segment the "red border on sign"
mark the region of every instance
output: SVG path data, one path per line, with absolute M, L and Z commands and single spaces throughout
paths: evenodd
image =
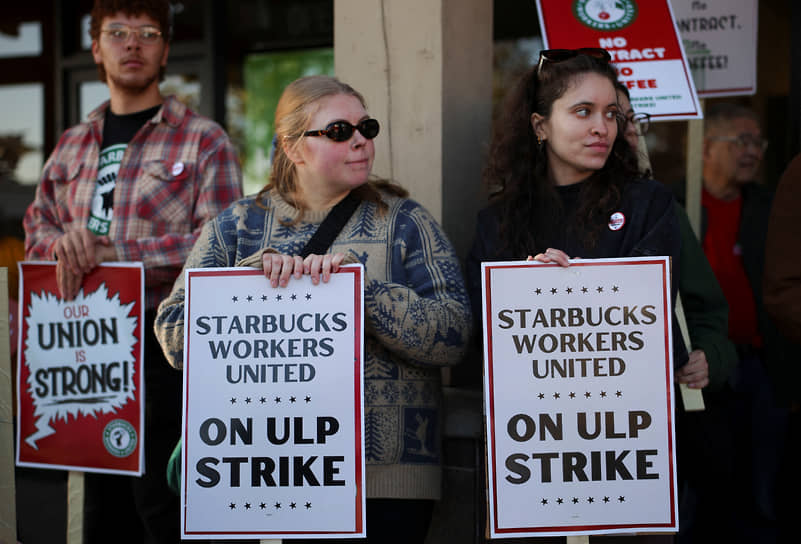
M 627 529 L 669 528 L 676 525 L 676 501 L 674 484 L 675 480 L 673 463 L 669 463 L 670 493 L 670 523 L 589 525 L 564 527 L 558 526 L 503 528 L 498 528 L 498 489 L 497 491 L 495 420 L 492 332 L 490 274 L 492 270 L 500 269 L 545 267 L 550 268 L 559 268 L 558 264 L 537 264 L 522 262 L 518 264 L 487 265 L 484 269 L 484 290 L 486 301 L 486 311 L 484 317 L 487 341 L 486 351 L 488 392 L 489 399 L 487 411 L 488 445 L 492 453 L 493 465 L 487 469 L 492 473 L 491 485 L 493 530 L 498 535 L 508 534 L 557 532 L 564 533 L 585 533 L 592 531 Z M 655 265 L 661 268 L 663 301 L 665 301 L 663 316 L 665 345 L 665 375 L 667 426 L 668 430 L 667 442 L 669 458 L 674 459 L 674 449 L 672 428 L 674 416 L 672 408 L 673 385 L 670 376 L 671 371 L 670 364 L 671 339 L 669 326 L 671 322 L 669 273 L 667 260 L 643 260 L 641 261 L 597 262 L 588 261 L 571 262 L 570 267 L 637 265 Z
M 357 331 L 354 335 L 354 439 L 356 492 L 354 497 L 355 505 L 354 529 L 350 531 L 273 531 L 262 534 L 277 535 L 318 535 L 335 534 L 340 535 L 359 534 L 364 523 L 365 513 L 362 508 L 364 491 L 362 484 L 363 476 L 362 426 L 358 423 L 362 420 L 361 388 L 362 346 L 360 342 L 360 335 Z M 359 266 L 345 266 L 340 268 L 337 274 L 354 274 L 354 332 L 362 329 L 363 268 Z M 191 280 L 195 277 L 217 277 L 264 276 L 263 270 L 243 268 L 236 270 L 187 270 L 186 293 L 188 294 L 191 287 Z M 209 536 L 246 535 L 253 539 L 259 538 L 259 533 L 251 531 L 188 531 L 186 526 L 187 522 L 186 507 L 184 503 L 183 521 L 184 525 L 183 530 L 185 535 Z M 184 408 L 184 421 L 188 420 L 189 379 L 187 374 L 184 390 L 187 402 Z M 184 359 L 184 372 L 188 371 L 187 363 L 190 347 L 187 340 L 186 352 Z M 182 455 L 183 467 L 188 467 L 187 448 L 183 448 Z M 186 314 L 191 316 L 189 296 L 185 298 Z M 188 483 L 184 480 L 182 500 L 188 495 Z M 188 436 L 183 436 L 184 445 Z

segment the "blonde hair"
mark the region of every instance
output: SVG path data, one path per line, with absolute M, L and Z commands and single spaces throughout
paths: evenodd
M 309 122 L 319 106 L 321 100 L 330 96 L 343 95 L 354 96 L 366 110 L 366 103 L 363 95 L 350 86 L 334 77 L 321 75 L 301 77 L 292 82 L 284 89 L 276 108 L 274 123 L 275 137 L 275 148 L 269 181 L 257 195 L 257 203 L 261 203 L 261 197 L 273 189 L 287 202 L 300 211 L 297 221 L 301 218 L 305 209 L 305 204 L 294 197 L 297 193 L 297 174 L 295 165 L 286 154 L 284 146 L 296 147 L 302 143 L 304 131 L 308 130 Z M 372 179 L 354 191 L 360 198 L 377 203 L 382 210 L 386 208 L 378 192 L 379 188 L 404 198 L 408 194 L 404 189 L 385 180 Z

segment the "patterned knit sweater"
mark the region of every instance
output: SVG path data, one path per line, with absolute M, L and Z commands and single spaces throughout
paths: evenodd
M 449 242 L 434 218 L 415 201 L 383 194 L 389 209 L 382 213 L 373 203 L 361 202 L 328 251 L 345 253 L 347 261 L 364 264 L 365 350 L 365 442 L 367 497 L 375 498 L 439 499 L 440 492 L 440 368 L 460 362 L 467 345 L 471 326 L 470 307 L 458 261 Z M 257 205 L 253 196 L 238 201 L 205 226 L 185 264 L 185 268 L 241 266 L 243 260 L 267 248 L 288 255 L 298 255 L 329 211 L 305 212 L 301 222 L 286 226 L 299 213 L 274 191 L 262 200 L 267 210 Z M 183 367 L 184 274 L 180 274 L 169 297 L 160 304 L 155 326 L 156 334 L 172 366 Z

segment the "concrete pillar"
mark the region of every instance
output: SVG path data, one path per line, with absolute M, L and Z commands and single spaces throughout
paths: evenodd
M 461 257 L 465 256 L 473 237 L 475 214 L 481 204 L 481 172 L 490 131 L 492 74 L 492 0 L 334 0 L 335 72 L 340 79 L 352 85 L 366 97 L 369 112 L 381 122 L 382 130 L 376 142 L 376 159 L 372 173 L 400 183 L 442 223 Z

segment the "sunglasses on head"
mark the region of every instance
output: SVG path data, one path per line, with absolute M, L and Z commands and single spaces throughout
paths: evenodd
M 611 62 L 611 55 L 605 49 L 599 48 L 581 48 L 577 49 L 555 49 L 541 50 L 536 71 L 538 77 L 541 72 L 543 65 L 547 62 L 555 63 L 567 61 L 580 55 L 585 55 L 602 62 L 607 63 Z
M 353 125 L 346 121 L 342 120 L 335 121 L 327 125 L 324 130 L 313 130 L 304 132 L 304 136 L 325 136 L 334 141 L 339 142 L 343 142 L 347 141 L 352 137 L 354 130 L 358 130 L 361 135 L 367 139 L 373 139 L 378 135 L 380 127 L 378 121 L 372 118 L 368 118 L 359 122 L 357 125 Z

